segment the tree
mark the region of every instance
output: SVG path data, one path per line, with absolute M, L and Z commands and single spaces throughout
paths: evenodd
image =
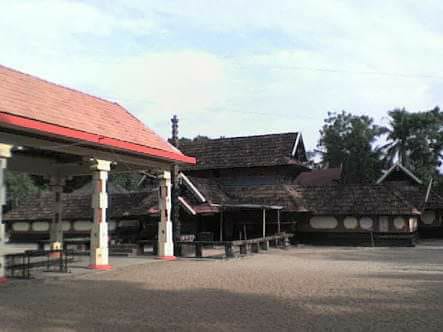
M 430 178 L 438 174 L 438 169 L 442 155 L 443 145 L 443 114 L 437 106 L 434 109 L 423 112 L 409 112 L 404 109 L 397 109 L 387 112 L 391 118 L 389 128 L 385 128 L 388 143 L 382 148 L 385 153 L 385 158 L 386 166 L 391 166 L 395 160 L 396 160 L 408 168 L 425 181 Z
M 381 165 L 381 153 L 379 149 L 374 149 L 374 144 L 378 137 L 383 133 L 383 129 L 373 123 L 373 119 L 367 116 L 358 116 L 342 111 L 340 114 L 328 112 L 328 117 L 324 120 L 324 124 L 320 132 L 321 137 L 317 146 L 322 158 L 322 164 L 331 167 L 343 167 L 343 181 L 347 183 L 363 182 L 364 183 L 373 181 L 380 175 Z
M 386 139 L 390 142 L 382 147 L 385 152 L 385 160 L 387 164 L 392 165 L 396 157 L 400 163 L 407 167 L 408 167 L 408 140 L 411 136 L 412 126 L 411 124 L 412 120 L 409 113 L 404 109 L 396 109 L 388 112 L 388 114 L 391 118 L 390 123 L 391 128 L 385 128 L 385 132 L 388 134 Z
M 5 183 L 7 188 L 8 200 L 12 205 L 16 205 L 23 199 L 30 195 L 38 192 L 44 188 L 40 187 L 35 183 L 30 175 L 23 173 L 19 173 L 7 170 L 6 169 L 5 176 Z
M 128 191 L 140 191 L 147 188 L 150 183 L 151 185 L 151 177 L 146 176 L 141 172 L 132 172 L 128 173 L 121 173 L 113 174 L 111 173 L 109 181 L 123 188 Z
M 193 138 L 192 139 L 184 137 L 180 138 L 179 141 L 179 145 L 181 144 L 185 144 L 195 142 L 202 142 L 210 140 L 211 139 L 207 136 L 202 135 L 198 135 Z

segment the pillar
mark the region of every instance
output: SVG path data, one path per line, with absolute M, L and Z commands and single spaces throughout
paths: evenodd
M 50 190 L 54 193 L 55 199 L 55 206 L 53 218 L 51 223 L 50 232 L 50 250 L 62 250 L 63 235 L 62 212 L 63 207 L 62 202 L 62 197 L 63 187 L 65 183 L 65 179 L 58 177 L 51 177 L 49 186 Z
M 106 212 L 108 205 L 108 196 L 106 190 L 106 186 L 109 170 L 110 172 L 110 162 L 103 160 L 97 160 L 91 168 L 93 172 L 93 180 L 94 190 L 92 198 L 93 220 L 93 224 L 91 229 L 90 250 L 90 264 L 88 267 L 92 269 L 103 270 L 109 270 L 113 267 L 109 263 L 108 236 L 108 224 L 106 218 Z
M 176 164 L 174 164 L 171 169 L 171 180 L 172 184 L 171 197 L 171 220 L 173 228 L 173 238 L 176 241 L 180 241 L 181 237 L 181 230 L 180 209 L 179 198 L 180 194 L 179 171 L 179 166 Z M 172 130 L 171 143 L 174 147 L 179 148 L 179 141 L 178 124 L 179 120 L 175 114 L 171 120 L 172 126 Z M 177 246 L 176 251 L 176 255 L 180 256 L 181 247 Z
M 264 208 L 262 211 L 262 237 L 265 238 L 266 236 L 266 211 Z
M 169 171 L 164 171 L 160 178 L 159 193 L 159 205 L 160 221 L 158 229 L 158 254 L 160 259 L 169 260 L 175 260 L 173 239 L 172 232 L 172 225 L 170 217 L 171 207 L 171 175 Z
M 223 210 L 221 210 L 220 215 L 220 221 L 219 225 L 220 231 L 219 229 L 220 234 L 219 239 L 221 241 L 223 241 Z
M 11 155 L 11 146 L 3 144 L 0 144 L 0 284 L 7 282 L 5 267 L 5 234 L 5 227 L 2 220 L 2 210 L 3 206 L 6 202 L 6 190 L 4 182 L 4 172 L 6 168 L 7 164 L 7 160 Z

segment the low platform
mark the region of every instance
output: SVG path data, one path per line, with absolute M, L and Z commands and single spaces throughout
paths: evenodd
M 298 232 L 297 237 L 298 241 L 303 244 L 335 246 L 351 246 L 374 247 L 391 247 L 395 246 L 404 247 L 408 247 L 415 246 L 417 237 L 417 233 L 393 233 L 349 232 Z

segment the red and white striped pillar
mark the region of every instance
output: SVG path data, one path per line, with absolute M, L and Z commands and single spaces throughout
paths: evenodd
M 160 259 L 167 260 L 175 260 L 174 251 L 173 236 L 172 232 L 171 211 L 171 173 L 168 171 L 164 171 L 160 178 L 159 195 L 159 205 L 160 221 L 158 229 L 158 255 Z
M 108 205 L 108 197 L 106 189 L 107 180 L 110 169 L 110 161 L 96 160 L 94 165 L 90 168 L 93 170 L 93 178 L 94 190 L 92 198 L 93 218 L 93 223 L 91 231 L 90 256 L 90 264 L 88 268 L 102 270 L 109 270 L 113 268 L 109 263 L 108 236 L 108 224 L 106 218 L 106 212 Z
M 62 211 L 63 210 L 62 197 L 63 187 L 65 183 L 65 179 L 60 177 L 51 177 L 49 186 L 50 190 L 54 193 L 55 199 L 55 209 L 50 229 L 50 250 L 62 250 L 63 236 Z
M 6 202 L 6 188 L 4 182 L 4 172 L 6 168 L 7 164 L 7 158 L 11 157 L 11 145 L 0 144 L 0 284 L 7 282 L 5 267 L 5 256 L 6 252 L 5 243 L 5 227 L 2 221 L 2 210 L 3 206 Z

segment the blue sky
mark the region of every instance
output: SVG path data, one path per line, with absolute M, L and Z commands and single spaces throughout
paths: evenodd
M 405 107 L 411 110 L 425 110 L 441 104 L 443 93 L 443 4 L 439 1 L 361 1 L 227 0 L 89 1 L 55 0 L 13 1 L 0 0 L 0 63 L 60 83 L 121 103 L 164 137 L 169 135 L 169 120 L 174 113 L 181 118 L 180 135 L 191 137 L 199 134 L 217 137 L 295 131 L 302 131 L 308 149 L 314 148 L 322 122 L 328 111 L 346 110 L 358 114 L 370 114 L 378 123 L 386 124 L 385 112 L 396 107 Z

